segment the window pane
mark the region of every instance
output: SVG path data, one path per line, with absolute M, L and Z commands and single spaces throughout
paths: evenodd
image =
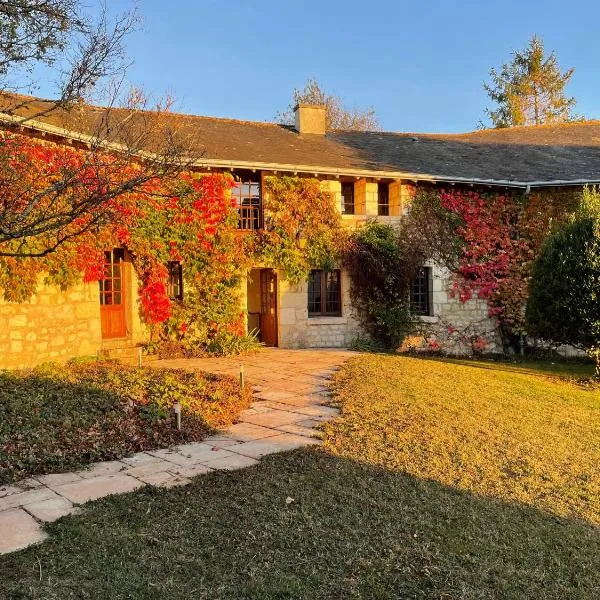
M 410 303 L 412 312 L 421 315 L 430 315 L 429 296 L 429 267 L 421 267 L 417 276 L 412 282 Z
M 182 266 L 178 261 L 170 261 L 168 264 L 168 295 L 171 300 L 183 300 L 183 295 Z
M 322 271 L 315 270 L 310 273 L 308 284 L 308 314 L 321 314 L 321 283 Z
M 378 184 L 378 215 L 383 216 L 389 216 L 389 186 L 386 184 Z
M 354 184 L 350 183 L 342 183 L 342 214 L 354 214 Z
M 239 216 L 238 228 L 244 230 L 256 230 L 261 228 L 261 200 L 260 175 L 244 173 L 240 176 L 241 180 L 235 183 L 235 185 L 232 189 L 232 196 L 235 200 Z
M 327 277 L 326 284 L 326 303 L 325 312 L 332 314 L 341 312 L 340 291 L 340 270 L 336 270 L 325 273 Z

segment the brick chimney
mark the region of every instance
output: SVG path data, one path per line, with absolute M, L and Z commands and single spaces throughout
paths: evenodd
M 306 134 L 325 135 L 326 131 L 326 109 L 325 105 L 304 104 L 298 104 L 295 108 L 296 130 L 301 134 Z

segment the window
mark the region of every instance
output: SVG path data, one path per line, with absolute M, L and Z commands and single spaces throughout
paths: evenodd
M 354 202 L 354 183 L 342 183 L 341 187 L 342 201 L 342 214 L 353 215 L 355 211 Z
M 171 300 L 179 301 L 183 300 L 183 285 L 182 266 L 180 262 L 176 261 L 170 261 L 167 266 L 168 270 L 168 283 L 167 287 L 168 295 Z
M 389 216 L 389 185 L 380 183 L 378 186 L 378 216 Z
M 102 306 L 113 305 L 123 305 L 123 273 L 124 249 L 113 249 L 115 250 L 104 252 L 104 277 L 99 281 L 100 303 Z
M 238 228 L 242 230 L 259 230 L 262 226 L 262 207 L 261 196 L 260 173 L 244 172 L 240 172 L 232 190 L 232 195 L 235 200 L 239 215 Z
M 432 271 L 431 267 L 421 267 L 417 275 L 411 284 L 410 299 L 410 306 L 413 313 L 423 316 L 433 316 L 432 295 Z
M 341 316 L 341 275 L 340 270 L 333 270 L 329 271 L 321 270 L 313 270 L 310 274 L 308 284 L 308 312 L 309 316 Z

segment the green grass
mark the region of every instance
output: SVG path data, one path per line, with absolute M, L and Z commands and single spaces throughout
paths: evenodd
M 536 369 L 526 372 L 444 361 L 368 355 L 352 360 L 337 377 L 336 386 L 343 417 L 328 427 L 325 447 L 269 457 L 252 469 L 197 477 L 190 486 L 169 490 L 148 489 L 91 503 L 81 513 L 48 526 L 51 537 L 43 545 L 0 558 L 0 579 L 3 598 L 61 599 L 77 598 L 144 599 L 410 599 L 465 600 L 596 599 L 600 594 L 600 535 L 597 491 L 599 472 L 597 450 L 600 402 L 597 390 L 541 374 Z
M 65 365 L 48 364 L 32 370 L 16 371 L 0 371 L 0 485 L 31 475 L 77 469 L 95 461 L 116 459 L 140 450 L 160 448 L 187 441 L 201 440 L 216 427 L 228 426 L 249 402 L 248 394 L 242 393 L 236 379 L 203 373 L 164 369 L 128 367 L 114 363 L 76 362 Z M 171 408 L 177 399 L 182 403 L 182 430 L 176 428 Z

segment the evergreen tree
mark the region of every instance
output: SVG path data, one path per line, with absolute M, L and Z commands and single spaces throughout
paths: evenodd
M 526 49 L 514 52 L 512 62 L 502 65 L 499 71 L 492 67 L 490 72 L 491 82 L 484 84 L 484 89 L 498 107 L 485 110 L 495 128 L 570 121 L 575 118 L 572 112 L 576 102 L 575 98 L 566 96 L 565 89 L 573 74 L 574 67 L 562 72 L 553 51 L 546 57 L 542 39 L 533 35 Z
M 529 297 L 526 309 L 526 316 L 530 333 L 545 340 L 560 344 L 569 344 L 585 351 L 596 360 L 596 377 L 600 377 L 600 190 L 596 188 L 586 188 L 583 193 L 582 204 L 569 223 L 561 228 L 547 239 L 533 265 Z

